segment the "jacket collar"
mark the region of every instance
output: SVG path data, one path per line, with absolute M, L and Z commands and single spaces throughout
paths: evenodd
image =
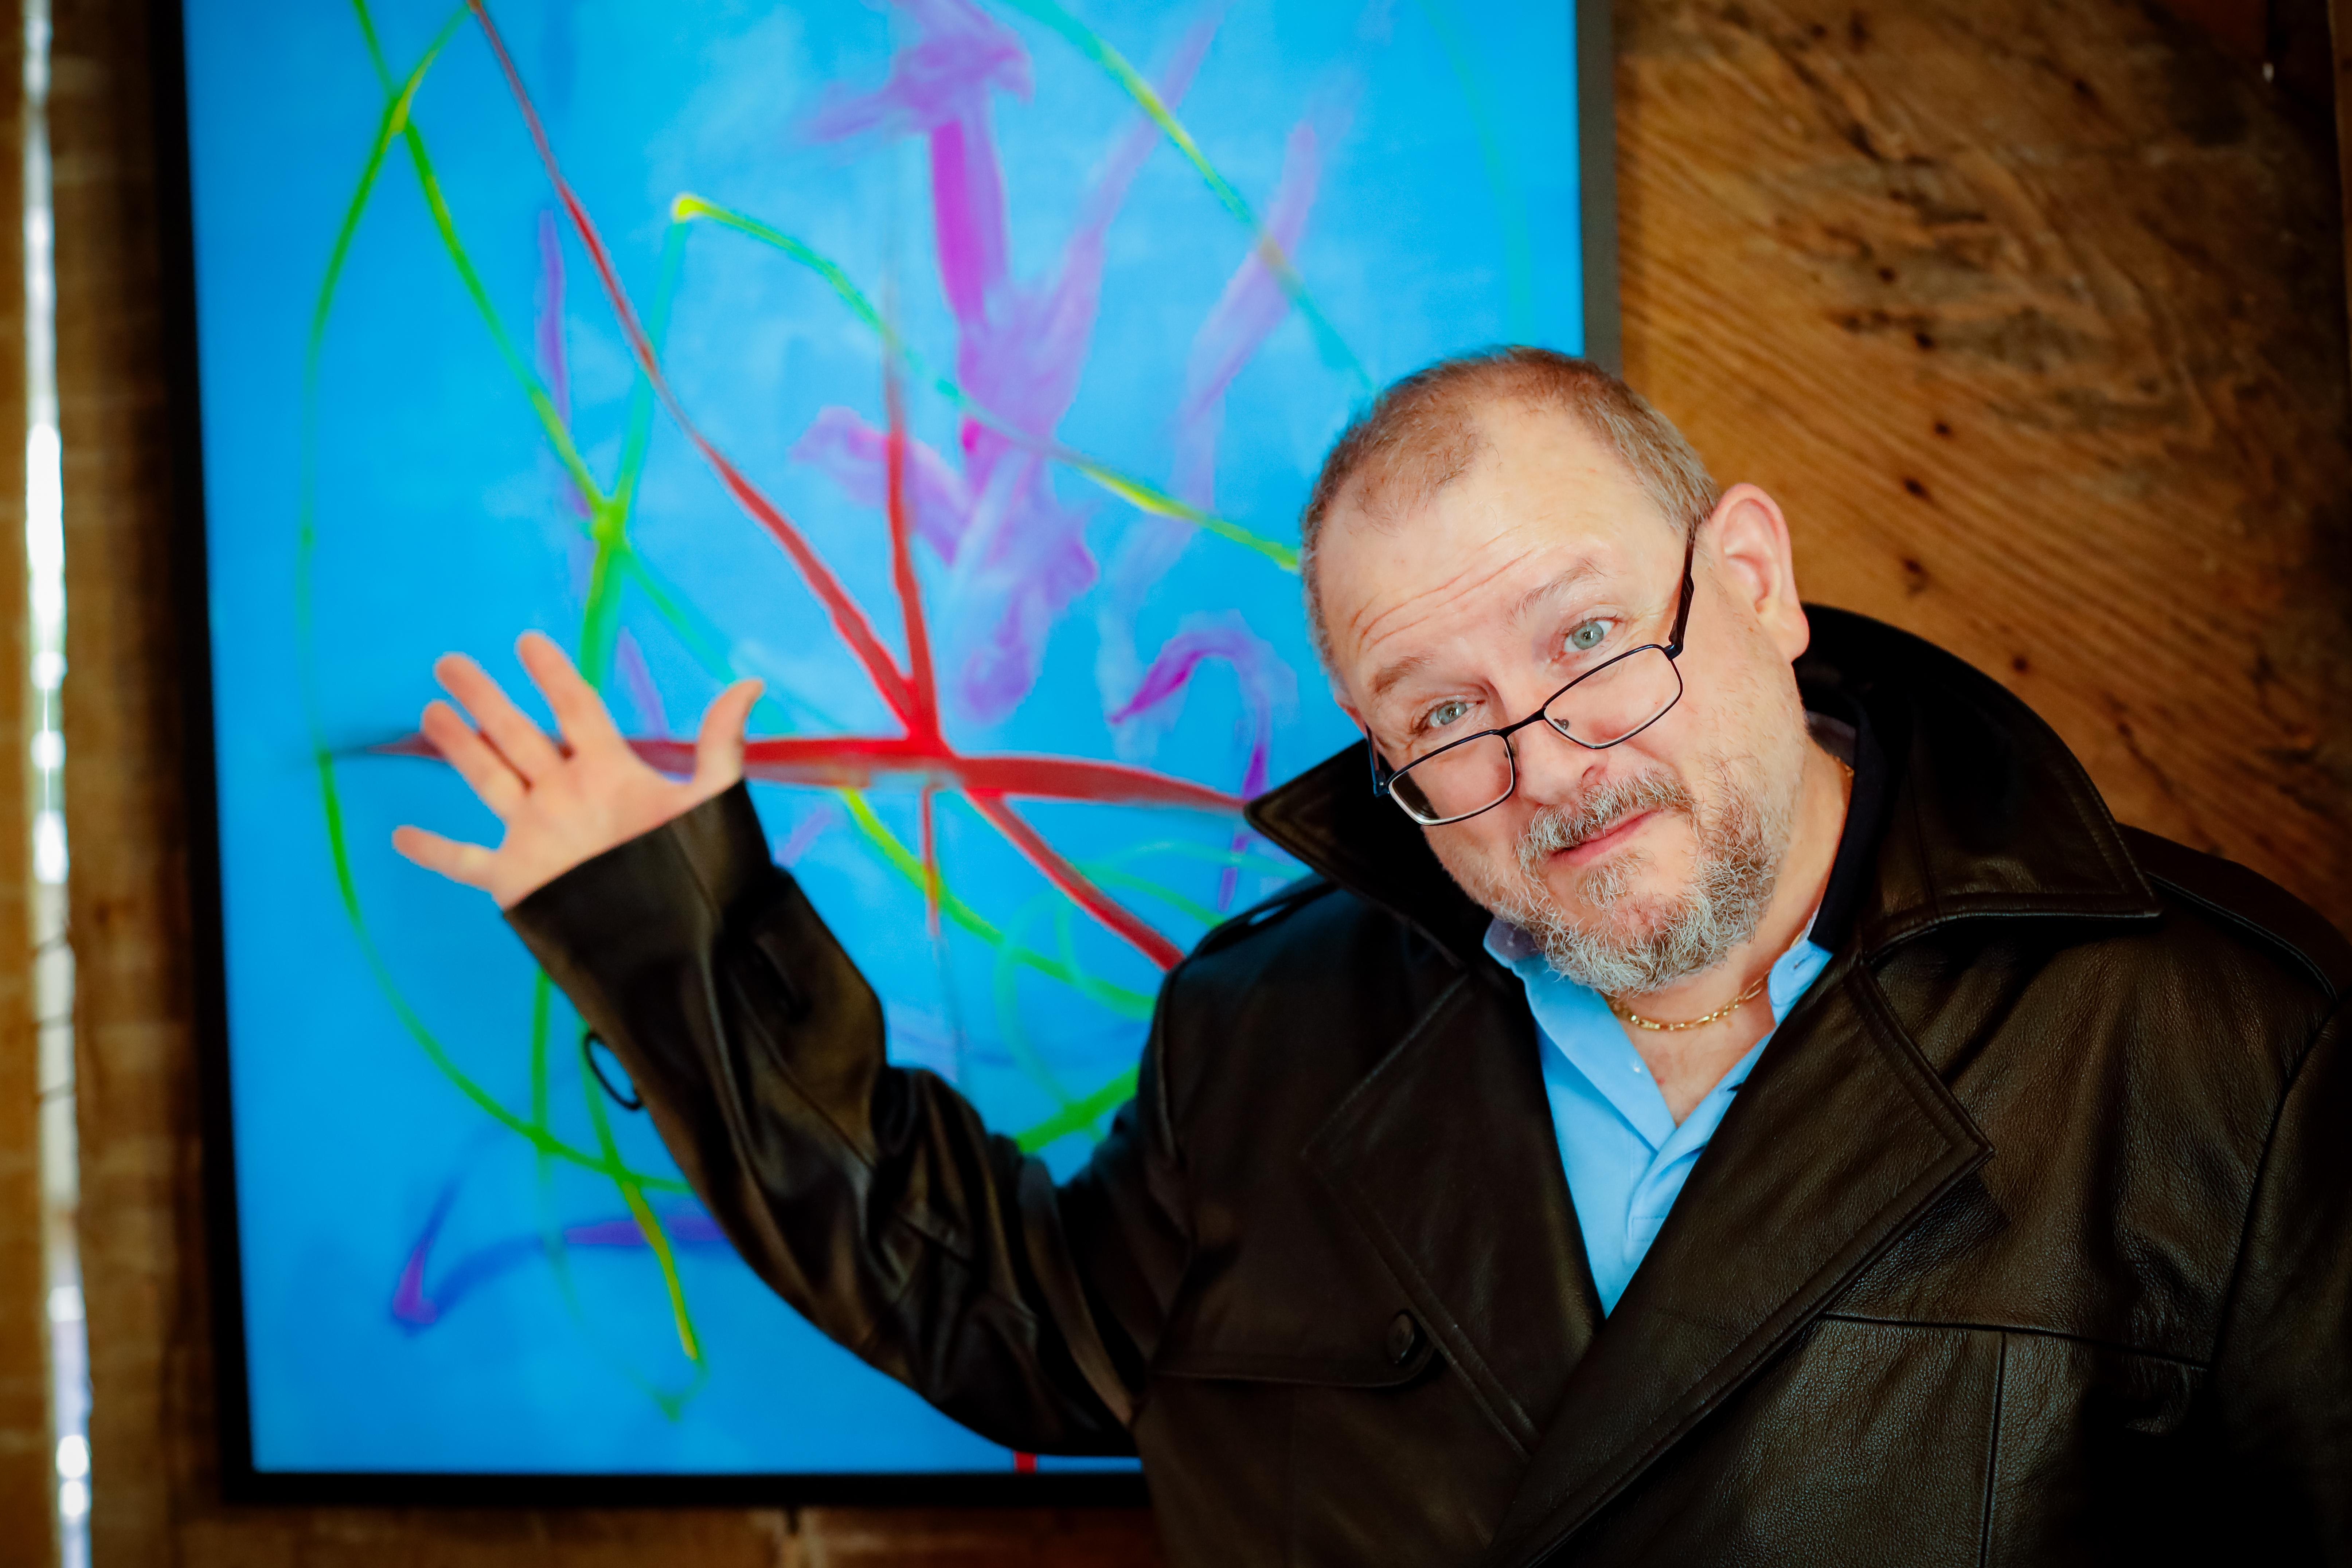
M 1920 1051 L 1874 977 L 1873 962 L 1897 945 L 1954 921 L 2027 917 L 2105 923 L 2155 919 L 2157 901 L 2082 768 L 2043 723 L 1995 683 L 1921 640 L 1847 612 L 1811 608 L 1814 645 L 1797 669 L 1811 703 L 1860 709 L 1886 763 L 1874 865 L 1852 897 L 1851 925 L 1832 963 L 1775 1034 L 1613 1314 L 1597 1325 L 1583 1281 L 1558 1286 L 1548 1347 L 1562 1360 L 1559 1381 L 1520 1375 L 1521 1407 L 1542 1430 L 1488 1560 L 1493 1568 L 1517 1568 L 1546 1557 L 1742 1388 L 1935 1205 L 1993 1153 L 1987 1141 Z M 1414 925 L 1460 965 L 1475 968 L 1487 914 L 1455 887 L 1403 815 L 1371 795 L 1360 744 L 1252 805 L 1252 822 L 1320 873 Z M 1481 1289 L 1440 1256 L 1479 1250 L 1458 1236 L 1444 1248 L 1412 1244 L 1396 1216 L 1428 1215 L 1432 1202 L 1387 1201 L 1348 1176 L 1387 1163 L 1366 1156 L 1407 1138 L 1402 1121 L 1372 1108 L 1421 1097 L 1384 1092 L 1388 1077 L 1433 1091 L 1409 1041 L 1340 1110 L 1315 1153 L 1363 1224 L 1386 1227 L 1391 1265 L 1411 1269 L 1430 1309 Z M 1519 1138 L 1485 1167 L 1454 1175 L 1465 1194 L 1559 1179 L 1557 1154 Z M 1560 1223 L 1534 1237 L 1478 1220 L 1511 1210 L 1491 1194 L 1467 1209 L 1438 1202 L 1460 1231 L 1493 1234 L 1488 1252 L 1564 1246 Z M 1455 1107 L 1465 1129 L 1541 1122 L 1539 1095 L 1528 1106 Z
M 2099 795 L 2077 761 L 2045 723 L 1997 683 L 1926 641 L 1852 612 L 1808 605 L 1814 638 L 1796 669 L 1809 701 L 1826 707 L 1851 701 L 1864 712 L 1890 768 L 1876 867 L 1855 902 L 1851 943 L 1865 960 L 1951 920 L 2024 916 L 2153 920 L 2158 906 Z M 1249 804 L 1247 817 L 1259 831 L 1316 871 L 1417 928 L 1460 966 L 1475 964 L 1489 916 L 1450 879 L 1418 828 L 1390 803 L 1371 795 L 1366 745 L 1360 742 Z

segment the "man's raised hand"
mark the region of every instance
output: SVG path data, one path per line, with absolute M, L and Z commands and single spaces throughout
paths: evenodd
M 551 741 L 473 660 L 459 655 L 445 655 L 434 668 L 442 687 L 478 722 L 478 730 L 448 703 L 436 699 L 423 711 L 422 732 L 505 825 L 504 837 L 496 848 L 456 841 L 409 825 L 395 829 L 393 845 L 406 858 L 453 879 L 488 891 L 502 910 L 593 857 L 664 824 L 733 785 L 741 777 L 745 725 L 762 684 L 746 679 L 729 687 L 709 706 L 697 738 L 695 773 L 685 781 L 667 777 L 636 756 L 618 731 L 601 699 L 553 641 L 533 631 L 517 643 L 520 660 L 555 714 L 564 744 Z

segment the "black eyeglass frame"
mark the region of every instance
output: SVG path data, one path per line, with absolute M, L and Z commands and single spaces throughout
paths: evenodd
M 1509 741 L 1517 732 L 1542 721 L 1556 733 L 1586 750 L 1603 751 L 1632 739 L 1661 721 L 1679 701 L 1685 690 L 1677 661 L 1683 650 L 1694 589 L 1693 568 L 1697 529 L 1688 531 L 1674 626 L 1668 642 L 1645 644 L 1618 655 L 1573 679 L 1549 697 L 1531 715 L 1507 726 L 1477 732 L 1440 747 L 1400 770 L 1387 764 L 1367 726 L 1365 732 L 1374 795 L 1391 798 L 1417 826 L 1443 826 L 1466 820 L 1502 805 L 1517 791 L 1516 752 Z M 1676 678 L 1676 692 L 1658 712 L 1636 728 L 1606 742 L 1588 742 L 1547 718 L 1549 710 L 1570 690 L 1620 663 L 1654 650 L 1664 653 Z M 1392 786 L 1396 778 L 1454 750 L 1491 737 L 1503 739 L 1510 768 L 1510 782 L 1503 795 L 1477 810 L 1428 822 L 1412 814 L 1394 794 Z

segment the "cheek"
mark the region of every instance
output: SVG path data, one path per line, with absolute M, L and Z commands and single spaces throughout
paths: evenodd
M 1461 824 L 1423 830 L 1427 841 L 1447 872 L 1475 892 L 1517 877 L 1517 827 L 1512 822 L 1489 823 L 1504 814 L 1498 810 Z

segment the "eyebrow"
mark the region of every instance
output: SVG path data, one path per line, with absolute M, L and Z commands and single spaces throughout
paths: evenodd
M 1401 658 L 1386 666 L 1376 674 L 1370 683 L 1370 695 L 1376 700 L 1384 696 L 1394 687 L 1427 667 L 1433 661 L 1427 654 L 1412 654 Z
M 1514 622 L 1523 621 L 1547 601 L 1589 580 L 1607 574 L 1594 557 L 1586 556 L 1577 559 L 1560 572 L 1526 594 L 1509 614 Z M 1434 661 L 1427 653 L 1412 653 L 1381 668 L 1370 682 L 1370 697 L 1376 701 L 1388 694 L 1393 688 L 1429 667 Z
M 1529 591 L 1514 608 L 1511 618 L 1515 623 L 1523 621 L 1549 601 L 1590 580 L 1606 575 L 1605 571 L 1594 558 L 1588 555 L 1578 559 L 1545 583 Z

